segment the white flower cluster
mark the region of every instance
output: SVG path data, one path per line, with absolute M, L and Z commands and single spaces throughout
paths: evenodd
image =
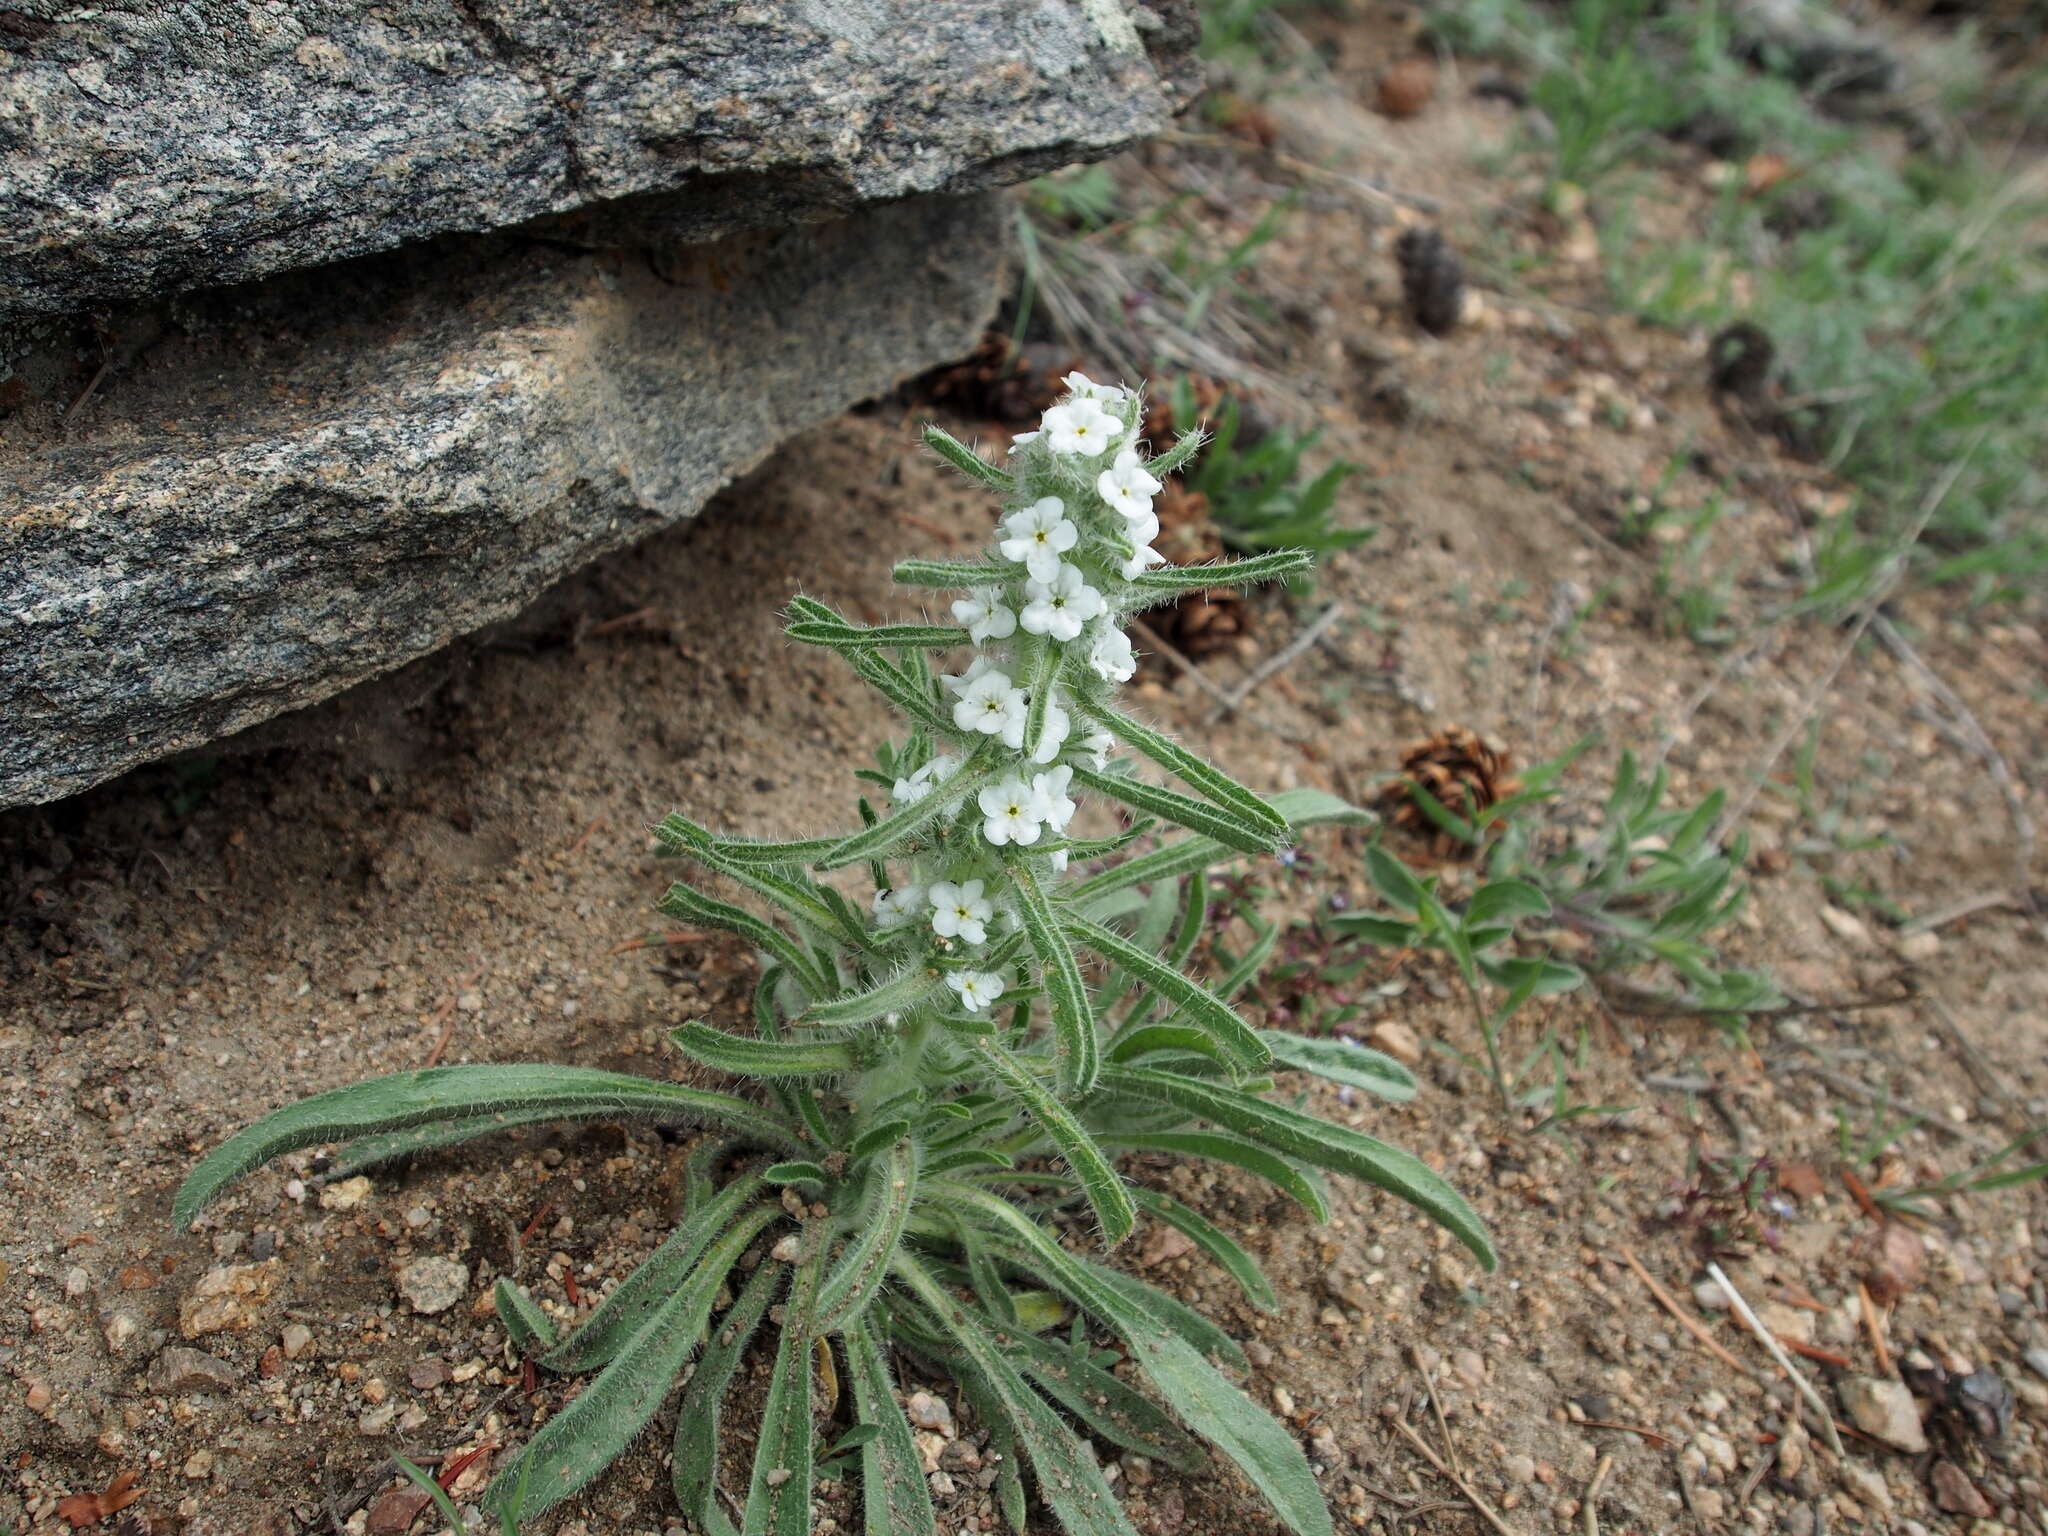
M 1033 849 L 1055 872 L 1067 866 L 1064 836 L 1078 806 L 1070 792 L 1076 765 L 1101 771 L 1114 744 L 1107 731 L 1076 737 L 1067 681 L 1121 685 L 1134 675 L 1137 657 L 1120 624 L 1130 581 L 1165 560 L 1151 545 L 1160 528 L 1152 501 L 1162 488 L 1138 446 L 1143 411 L 1136 392 L 1071 373 L 1066 396 L 1045 413 L 1040 429 L 1015 438 L 1009 458 L 1017 496 L 997 528 L 989 561 L 1003 573 L 950 605 L 977 652 L 964 671 L 940 678 L 955 729 L 970 740 L 993 738 L 973 755 L 984 765 L 995 742 L 1018 756 L 973 796 L 981 847 L 959 845 L 911 860 L 910 883 L 875 896 L 875 924 L 884 933 L 922 924 L 940 954 L 982 947 L 995 923 L 1013 929 L 1018 921 L 1004 893 L 1010 881 L 997 850 Z M 963 759 L 943 752 L 893 781 L 892 800 L 901 806 L 922 802 L 960 770 Z M 1001 975 L 952 969 L 946 978 L 961 1008 L 979 1013 L 1005 989 Z M 1035 711 L 1030 691 L 1033 678 L 1050 678 L 1054 694 Z M 1035 712 L 1042 724 L 1034 740 L 1026 739 Z

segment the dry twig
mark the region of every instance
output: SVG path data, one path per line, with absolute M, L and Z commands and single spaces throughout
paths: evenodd
M 1436 1470 L 1454 1484 L 1477 1512 L 1502 1536 L 1516 1535 L 1466 1481 L 1449 1467 L 1405 1421 L 1396 1420 L 1394 1426 Z
M 1598 1496 L 1614 1463 L 1614 1456 L 1609 1454 L 1602 1457 L 1583 1498 L 1584 1522 L 1586 1536 L 1599 1536 L 1600 1528 L 1597 1508 Z
M 1845 1454 L 1830 1410 L 1803 1374 L 1799 1372 L 1773 1334 L 1763 1326 L 1733 1283 L 1717 1263 L 1709 1261 L 1706 1266 L 1708 1274 L 1720 1287 L 1740 1317 L 1767 1350 L 1795 1388 L 1819 1416 L 1829 1447 L 1838 1458 L 1845 1458 Z
M 1729 1352 L 1656 1281 L 1650 1275 L 1630 1249 L 1620 1249 L 1621 1256 L 1657 1301 L 1710 1352 L 1743 1375 L 1753 1377 L 1755 1373 L 1740 1360 Z

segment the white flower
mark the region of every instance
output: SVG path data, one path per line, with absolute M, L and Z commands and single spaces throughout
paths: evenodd
M 1070 719 L 1066 711 L 1055 704 L 1049 704 L 1041 735 L 1029 754 L 1035 762 L 1050 763 L 1055 759 L 1071 728 Z M 1028 725 L 1028 716 L 1018 718 L 1013 725 L 1006 727 L 1002 736 L 1005 745 L 1021 752 L 1025 748 L 1024 733 Z
M 1134 550 L 1150 544 L 1160 530 L 1159 520 L 1155 514 L 1148 511 L 1141 515 L 1126 520 L 1125 531 L 1128 542 Z
M 1064 835 L 1067 826 L 1077 809 L 1077 804 L 1067 793 L 1073 774 L 1072 768 L 1064 764 L 1033 776 L 1032 789 L 1047 824 L 1056 832 Z
M 995 588 L 981 588 L 973 591 L 968 598 L 956 600 L 950 606 L 955 620 L 967 628 L 972 641 L 977 644 L 1007 638 L 1015 632 L 1016 620 L 1014 612 L 1002 603 L 1003 592 Z
M 938 755 L 916 770 L 907 778 L 897 777 L 892 792 L 892 798 L 899 803 L 910 804 L 920 802 L 939 784 L 950 778 L 958 766 L 957 760 L 947 755 Z
M 993 903 L 983 898 L 984 881 L 971 880 L 961 884 L 934 882 L 928 893 L 932 909 L 931 925 L 934 933 L 943 938 L 958 937 L 969 945 L 980 945 L 987 939 L 986 924 L 994 915 Z
M 1130 391 L 1122 385 L 1097 384 L 1082 373 L 1077 371 L 1066 375 L 1062 381 L 1074 398 L 1092 400 L 1105 405 L 1117 403 L 1128 397 Z
M 1134 580 L 1148 569 L 1167 563 L 1165 557 L 1152 547 L 1147 545 L 1137 549 L 1133 557 L 1123 565 L 1121 573 L 1126 580 Z
M 893 891 L 883 890 L 876 893 L 873 903 L 873 912 L 878 928 L 884 931 L 896 929 L 911 921 L 923 906 L 924 893 L 921 887 L 907 886 Z
M 997 846 L 1012 844 L 1026 846 L 1037 841 L 1041 833 L 1042 809 L 1029 786 L 1013 774 L 998 784 L 981 790 L 978 797 L 979 806 L 984 814 L 983 836 L 991 844 Z
M 1153 497 L 1162 489 L 1161 482 L 1147 472 L 1134 448 L 1126 448 L 1119 452 L 1111 468 L 1100 472 L 1096 482 L 1098 493 L 1107 504 L 1133 520 L 1150 513 Z
M 977 655 L 961 675 L 943 675 L 938 679 L 942 687 L 957 698 L 971 685 L 992 669 L 993 663 L 987 655 Z
M 1003 732 L 1013 719 L 1021 723 L 1028 706 L 1024 693 L 1013 685 L 1008 674 L 990 669 L 966 685 L 954 707 L 953 718 L 958 728 L 993 735 Z
M 1065 849 L 1056 849 L 1048 856 L 1054 872 L 1065 873 L 1069 864 L 1069 852 Z
M 1056 573 L 1061 563 L 1059 556 L 1073 548 L 1078 539 L 1078 528 L 1065 515 L 1065 506 L 1057 497 L 1044 497 L 1028 508 L 1013 512 L 1002 524 L 999 549 L 1004 558 L 1025 565 L 1031 577 L 1049 579 Z
M 997 973 L 972 971 L 958 971 L 947 974 L 946 983 L 955 991 L 963 1008 L 970 1013 L 984 1013 L 1004 990 L 1003 978 Z
M 1099 773 L 1105 768 L 1115 744 L 1114 738 L 1106 731 L 1098 730 L 1079 742 L 1079 751 L 1091 769 Z
M 1091 666 L 1104 680 L 1120 683 L 1129 681 L 1136 672 L 1136 656 L 1130 641 L 1123 631 L 1111 623 L 1102 629 L 1090 649 L 1088 659 Z
M 1104 612 L 1106 605 L 1100 593 L 1086 585 L 1083 573 L 1075 566 L 1061 561 L 1051 579 L 1041 580 L 1034 576 L 1025 586 L 1029 600 L 1020 617 L 1021 626 L 1028 632 L 1048 636 L 1062 643 L 1077 638 L 1087 621 Z
M 1014 435 L 1009 452 L 1013 454 L 1030 443 L 1037 440 L 1043 435 L 1040 430 Z
M 1124 424 L 1093 398 L 1081 397 L 1052 407 L 1044 414 L 1042 428 L 1052 452 L 1093 458 L 1108 450 L 1124 433 Z

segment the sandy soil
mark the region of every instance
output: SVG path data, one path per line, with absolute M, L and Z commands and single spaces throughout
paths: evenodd
M 1916 596 L 1889 613 L 2015 771 L 2008 799 L 1924 672 L 1868 643 L 1824 687 L 1845 637 L 1793 623 L 1715 651 L 1674 634 L 1654 591 L 1656 554 L 1616 543 L 1617 509 L 1691 454 L 1667 495 L 1697 500 L 1732 478 L 1747 508 L 1716 536 L 1738 624 L 1789 591 L 1788 563 L 1835 488 L 1722 420 L 1705 388 L 1704 338 L 1653 332 L 1578 306 L 1593 286 L 1569 228 L 1533 230 L 1555 277 L 1549 301 L 1489 294 L 1474 322 L 1440 342 L 1407 328 L 1388 242 L 1411 211 L 1323 186 L 1256 277 L 1290 302 L 1287 373 L 1361 475 L 1343 514 L 1381 529 L 1296 604 L 1265 600 L 1254 639 L 1204 669 L 1226 687 L 1334 601 L 1342 616 L 1245 714 L 1210 724 L 1210 695 L 1170 666 L 1146 674 L 1145 705 L 1254 783 L 1367 793 L 1415 736 L 1465 723 L 1534 761 L 1600 731 L 1551 814 L 1560 830 L 1590 825 L 1618 751 L 1666 756 L 1680 798 L 1769 776 L 1752 809 L 1754 899 L 1728 946 L 1819 1006 L 1730 1040 L 1699 1020 L 1617 1013 L 1569 996 L 1525 1026 L 1588 1042 L 1573 1098 L 1632 1109 L 1546 1136 L 1435 1052 L 1412 1106 L 1319 1105 L 1442 1162 L 1491 1221 L 1506 1264 L 1484 1280 L 1405 1209 L 1355 1190 L 1319 1230 L 1238 1180 L 1180 1166 L 1134 1166 L 1243 1236 L 1285 1298 L 1278 1316 L 1254 1314 L 1206 1263 L 1145 1230 L 1125 1259 L 1227 1323 L 1256 1361 L 1248 1388 L 1295 1422 L 1351 1527 L 1392 1533 L 1482 1530 L 1460 1491 L 1413 1450 L 1398 1421 L 1441 1444 L 1425 1366 L 1464 1479 L 1510 1532 L 1582 1530 L 1595 1477 L 1601 1531 L 2042 1530 L 2048 1415 L 2048 1196 L 2039 1185 L 1948 1202 L 1916 1236 L 1922 1267 L 1879 1325 L 1890 1353 L 2002 1374 L 2018 1411 L 1998 1437 L 1945 1410 L 1914 1456 L 1851 1436 L 1846 1466 L 1793 1427 L 1791 1388 L 1724 1311 L 1702 1315 L 1739 1368 L 1705 1349 L 1648 1295 L 1628 1255 L 1698 1316 L 1703 1260 L 1716 1255 L 1775 1328 L 1808 1341 L 1816 1381 L 1878 1370 L 1856 1292 L 1891 1244 L 1845 1188 L 1837 1110 L 1860 1137 L 1874 1086 L 1931 1118 L 1892 1149 L 1910 1180 L 1959 1169 L 2048 1117 L 2048 946 L 2025 914 L 1995 904 L 1912 936 L 1884 923 L 2015 886 L 2016 812 L 2042 820 L 2048 643 L 2028 618 Z M 849 822 L 855 768 L 887 720 L 827 657 L 785 643 L 773 607 L 799 587 L 871 620 L 915 611 L 886 579 L 896 556 L 963 554 L 983 537 L 987 510 L 915 452 L 912 418 L 891 405 L 817 429 L 694 522 L 570 580 L 520 621 L 293 722 L 258 750 L 142 772 L 72 802 L 0 818 L 0 1084 L 7 1220 L 0 1228 L 0 1531 L 68 1531 L 60 1501 L 132 1477 L 131 1532 L 302 1532 L 414 1530 L 384 1457 L 510 1444 L 572 1384 L 525 1386 L 482 1299 L 501 1272 L 560 1302 L 621 1272 L 662 1233 L 684 1148 L 644 1129 L 533 1135 L 330 1187 L 310 1154 L 253 1177 L 191 1233 L 170 1228 L 168 1194 L 202 1149 L 297 1096 L 426 1062 L 539 1057 L 668 1075 L 665 1029 L 743 1006 L 753 962 L 724 942 L 665 942 L 647 828 L 670 806 L 738 832 L 807 835 Z M 1288 108 L 1289 146 L 1474 211 L 1501 206 L 1471 152 L 1507 132 L 1506 108 L 1448 89 L 1414 122 Z M 1257 1532 L 1271 1525 L 1229 1473 L 1189 1480 L 1121 1460 L 1132 1519 L 1147 1533 Z M 535 1534 L 672 1529 L 661 1433 Z M 1433 962 L 1384 956 L 1376 1022 L 1471 1050 L 1473 1029 Z M 996 1529 L 971 1420 L 935 1460 L 952 1529 Z M 1362 893 L 1355 834 L 1309 841 L 1319 861 L 1294 903 Z M 1819 805 L 1802 810 L 1776 743 L 1812 719 Z M 1367 29 L 1343 34 L 1338 80 L 1361 97 L 1389 44 Z M 818 1531 L 858 1529 L 846 1489 L 825 1491 Z M 449 1306 L 424 1285 L 438 1257 L 467 1271 Z M 1205 176 L 1264 175 L 1237 150 L 1214 150 Z M 1844 852 L 1838 829 L 1886 833 L 1884 847 Z M 1924 996 L 1889 1008 L 1839 1006 L 1908 989 Z

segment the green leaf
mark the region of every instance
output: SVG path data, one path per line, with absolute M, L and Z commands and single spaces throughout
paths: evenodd
M 174 1201 L 174 1220 L 181 1225 L 190 1222 L 227 1183 L 276 1157 L 304 1147 L 396 1132 L 425 1124 L 476 1120 L 495 1115 L 519 1116 L 522 1124 L 541 1118 L 649 1118 L 680 1123 L 709 1122 L 744 1133 L 761 1145 L 796 1149 L 799 1145 L 788 1131 L 754 1105 L 728 1095 L 589 1068 L 534 1064 L 442 1066 L 377 1078 L 297 1102 L 244 1129 L 206 1157 L 186 1180 Z
M 822 1189 L 828 1187 L 831 1181 L 824 1167 L 815 1161 L 803 1160 L 791 1160 L 776 1163 L 762 1170 L 761 1177 L 764 1182 L 780 1186 L 784 1185 L 807 1184 Z
M 1047 639 L 1032 659 L 1030 673 L 1022 682 L 1030 697 L 1023 737 L 1027 754 L 1036 751 L 1043 739 L 1050 712 L 1055 700 L 1056 688 L 1063 652 L 1059 645 Z
M 1060 923 L 1027 860 L 1012 857 L 1006 864 L 1014 880 L 1018 914 L 1032 949 L 1039 960 L 1050 1009 L 1054 1035 L 1054 1064 L 1063 1096 L 1080 1097 L 1092 1090 L 1099 1070 L 1099 1042 L 1094 1015 L 1076 958 L 1062 933 Z
M 904 624 L 874 626 L 836 625 L 811 621 L 800 621 L 786 626 L 785 634 L 799 642 L 840 650 L 871 650 L 881 648 L 915 648 L 948 649 L 969 643 L 968 632 L 956 626 Z
M 1226 1003 L 1180 971 L 1134 945 L 1106 927 L 1072 915 L 1065 922 L 1066 930 L 1091 950 L 1129 971 L 1141 983 L 1178 1007 L 1177 1018 L 1209 1032 L 1238 1062 L 1248 1067 L 1262 1066 L 1273 1057 L 1266 1043 Z
M 1187 465 L 1200 451 L 1208 438 L 1208 433 L 1198 428 L 1179 434 L 1173 447 L 1146 464 L 1147 473 L 1162 481 Z
M 912 1122 L 905 1118 L 892 1118 L 871 1127 L 856 1138 L 849 1149 L 849 1158 L 857 1164 L 890 1148 L 910 1132 Z M 934 1112 L 950 1111 L 954 1106 L 936 1106 Z M 963 1117 L 970 1111 L 960 1110 Z
M 810 1500 L 816 1476 L 812 1394 L 815 1305 L 827 1250 L 828 1222 L 806 1222 L 780 1331 L 777 1354 L 761 1424 L 742 1527 L 743 1536 L 810 1536 Z
M 937 1522 L 911 1428 L 895 1396 L 895 1386 L 871 1322 L 861 1316 L 843 1333 L 856 1410 L 863 1425 L 878 1431 L 862 1448 L 864 1530 L 893 1536 L 934 1536 Z
M 665 915 L 735 933 L 780 962 L 803 988 L 815 997 L 834 990 L 811 954 L 778 928 L 742 908 L 713 898 L 682 881 L 671 885 L 656 906 Z
M 1216 1084 L 1146 1068 L 1118 1066 L 1104 1071 L 1104 1086 L 1114 1091 L 1171 1104 L 1252 1139 L 1283 1155 L 1352 1175 L 1387 1191 L 1431 1216 L 1465 1244 L 1490 1272 L 1498 1263 L 1483 1224 L 1460 1194 L 1413 1155 L 1344 1126 L 1321 1120 Z
M 1013 1427 L 1032 1465 L 1041 1495 L 1069 1536 L 1137 1536 L 1092 1456 L 1044 1401 L 1024 1381 L 990 1333 L 973 1312 L 957 1301 L 906 1253 L 898 1253 L 895 1270 L 927 1308 L 942 1330 L 956 1340 L 983 1382 L 1003 1421 Z
M 953 739 L 961 734 L 940 710 L 933 696 L 932 686 L 927 677 L 907 675 L 874 651 L 845 652 L 850 666 L 860 678 L 895 705 L 909 720 L 943 739 Z
M 991 1335 L 1021 1366 L 1024 1372 L 1049 1396 L 1098 1437 L 1193 1475 L 1207 1469 L 1208 1459 L 1202 1448 L 1156 1405 L 1078 1351 L 998 1323 L 990 1328 Z
M 951 1362 L 949 1366 L 973 1410 L 974 1419 L 985 1427 L 989 1436 L 983 1459 L 993 1464 L 997 1477 L 995 1489 L 997 1504 L 1015 1536 L 1027 1536 L 1027 1500 L 1022 1477 L 1023 1456 L 1019 1453 L 1016 1429 L 1006 1414 L 1003 1404 L 981 1373 L 965 1363 Z M 932 1357 L 954 1355 L 946 1346 L 943 1331 L 933 1334 Z
M 1202 590 L 1212 587 L 1250 585 L 1275 579 L 1308 569 L 1314 563 L 1311 552 L 1296 549 L 1278 551 L 1242 560 L 1219 562 L 1145 572 L 1129 584 L 1136 592 L 1155 601 L 1163 601 L 1186 592 Z
M 1134 1189 L 1135 1200 L 1143 1209 L 1177 1229 L 1228 1273 L 1238 1284 L 1249 1300 L 1263 1311 L 1278 1311 L 1278 1297 L 1255 1261 L 1228 1235 L 1191 1209 L 1163 1194 L 1140 1186 Z
M 616 1118 L 609 1109 L 597 1109 L 577 1115 L 565 1115 L 546 1107 L 522 1112 L 499 1112 L 410 1127 L 401 1131 L 359 1138 L 337 1149 L 331 1158 L 328 1176 L 330 1182 L 407 1157 L 438 1150 L 493 1133 L 540 1123 Z
M 946 589 L 1005 584 L 1016 574 L 1011 568 L 993 564 L 949 562 L 911 559 L 898 562 L 893 571 L 893 579 L 901 584 Z
M 1178 840 L 1127 861 L 1066 891 L 1068 904 L 1099 918 L 1105 916 L 1094 904 L 1132 886 L 1183 876 L 1235 857 L 1232 850 L 1209 838 L 1197 836 Z M 1377 818 L 1363 811 L 1332 795 L 1313 789 L 1295 789 L 1268 796 L 1268 802 L 1296 830 L 1315 824 L 1369 825 Z
M 516 1352 L 524 1356 L 534 1356 L 552 1348 L 556 1342 L 555 1330 L 551 1321 L 526 1291 L 501 1275 L 495 1283 L 493 1293 L 495 1310 Z
M 1553 908 L 1548 896 L 1535 885 L 1515 878 L 1490 881 L 1475 892 L 1465 911 L 1465 921 L 1469 931 L 1483 924 L 1500 922 L 1511 923 L 1523 918 L 1548 916 Z
M 853 1238 L 821 1284 L 817 1302 L 817 1331 L 822 1335 L 841 1330 L 848 1319 L 861 1317 L 887 1274 L 887 1263 L 902 1239 L 904 1227 L 916 1199 L 920 1157 L 914 1143 L 907 1139 L 898 1142 L 888 1155 L 870 1165 L 866 1196 Z
M 860 1054 L 852 1041 L 809 1038 L 784 1042 L 735 1036 L 698 1021 L 691 1021 L 671 1032 L 670 1041 L 681 1053 L 718 1071 L 748 1077 L 795 1077 L 850 1073 L 861 1067 Z
M 1395 907 L 1412 912 L 1420 909 L 1426 892 L 1421 883 L 1403 862 L 1375 841 L 1365 849 L 1368 878 L 1376 890 Z
M 1210 1032 L 1191 1025 L 1154 1024 L 1120 1030 L 1111 1040 L 1106 1057 L 1113 1062 L 1130 1062 L 1156 1052 L 1197 1053 L 1214 1061 L 1227 1072 L 1235 1073 L 1240 1065 Z
M 1028 1064 L 1016 1058 L 990 1039 L 976 1042 L 993 1075 L 1019 1100 L 1079 1178 L 1101 1226 L 1108 1246 L 1113 1247 L 1127 1236 L 1135 1219 L 1131 1198 L 1124 1182 L 1095 1141 L 1061 1102 L 1049 1093 Z
M 972 759 L 920 800 L 908 804 L 859 833 L 847 837 L 816 862 L 818 868 L 835 869 L 876 856 L 884 856 L 916 832 L 954 811 L 962 802 L 995 777 L 999 765 L 992 756 L 978 762 Z
M 1326 1195 L 1319 1181 L 1289 1160 L 1256 1143 L 1220 1132 L 1192 1130 L 1108 1133 L 1100 1139 L 1105 1148 L 1117 1150 L 1160 1151 L 1229 1164 L 1255 1174 L 1295 1200 L 1318 1223 L 1328 1221 L 1330 1212 Z
M 673 1380 L 702 1335 L 710 1304 L 731 1263 L 762 1225 L 780 1213 L 770 1207 L 751 1215 L 727 1235 L 744 1234 L 735 1245 L 722 1240 L 717 1251 L 688 1283 L 667 1296 L 607 1368 L 567 1406 L 547 1422 L 492 1481 L 489 1496 L 500 1515 L 518 1514 L 529 1521 L 579 1490 L 621 1454 L 656 1411 Z M 514 1489 L 524 1489 L 524 1502 L 514 1509 Z
M 575 1331 L 540 1357 L 540 1363 L 553 1371 L 581 1372 L 600 1368 L 611 1362 L 663 1304 L 684 1284 L 695 1284 L 706 1269 L 715 1267 L 715 1256 L 706 1252 L 762 1187 L 763 1177 L 755 1173 L 735 1180 L 701 1211 L 677 1228 L 653 1253 L 607 1294 L 603 1301 Z M 726 1265 L 738 1257 L 733 1249 Z
M 1422 937 L 1411 923 L 1397 919 L 1362 913 L 1351 913 L 1331 918 L 1328 923 L 1332 930 L 1382 948 L 1405 948 L 1420 944 Z
M 1337 1038 L 1307 1038 L 1278 1030 L 1264 1030 L 1259 1033 L 1279 1063 L 1400 1103 L 1413 1098 L 1417 1091 L 1417 1083 L 1408 1068 L 1386 1054 Z
M 909 1012 L 943 988 L 943 977 L 921 965 L 916 965 L 896 976 L 868 990 L 815 1003 L 807 1009 L 802 1022 L 809 1024 L 839 1026 L 867 1023 L 893 1013 Z
M 970 448 L 936 426 L 926 425 L 923 435 L 924 441 L 931 450 L 965 475 L 991 489 L 1006 495 L 1016 489 L 1016 481 L 1010 473 L 988 462 Z
M 733 1528 L 716 1500 L 715 1483 L 719 1465 L 720 1420 L 725 1396 L 758 1325 L 781 1288 L 785 1267 L 772 1261 L 758 1265 L 733 1306 L 715 1326 L 692 1375 L 678 1410 L 673 1446 L 672 1469 L 673 1485 L 680 1508 L 710 1536 L 730 1536 Z
M 718 839 L 711 844 L 712 851 L 731 863 L 743 865 L 798 866 L 807 864 L 837 844 L 842 839 L 835 837 L 780 842 Z
M 976 1202 L 1037 1252 L 1062 1285 L 1078 1292 L 1083 1304 L 1122 1335 L 1149 1378 L 1181 1421 L 1229 1455 L 1297 1536 L 1331 1536 L 1332 1527 L 1327 1505 L 1301 1448 L 1287 1429 L 1258 1407 L 1194 1347 L 1120 1287 L 1102 1282 L 1099 1268 L 1085 1266 L 1054 1243 L 1031 1220 L 1002 1199 L 987 1195 Z M 1138 1283 L 1148 1298 L 1159 1293 Z
M 1082 712 L 1132 748 L 1247 825 L 1267 831 L 1276 839 L 1285 839 L 1291 830 L 1285 817 L 1247 787 L 1134 719 L 1106 706 L 1087 705 Z
M 1144 813 L 1154 815 L 1238 851 L 1256 854 L 1270 854 L 1286 843 L 1284 837 L 1201 800 L 1124 775 L 1076 767 L 1074 775 L 1076 782 Z

